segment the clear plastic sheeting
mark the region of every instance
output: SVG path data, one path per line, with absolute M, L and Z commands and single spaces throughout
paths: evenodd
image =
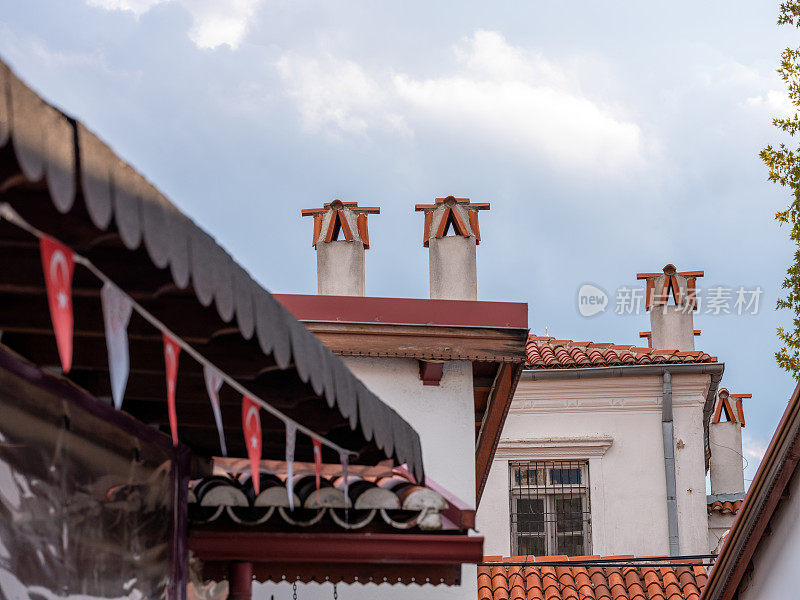
M 166 597 L 170 576 L 171 473 L 169 452 L 145 443 L 97 417 L 20 379 L 0 377 L 0 600 L 18 600 L 60 598 L 146 599 Z

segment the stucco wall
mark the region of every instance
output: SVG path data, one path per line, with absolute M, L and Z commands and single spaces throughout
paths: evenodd
M 408 421 L 420 435 L 426 475 L 473 507 L 475 502 L 475 460 L 474 401 L 471 363 L 466 361 L 445 362 L 440 386 L 423 386 L 419 376 L 418 361 L 411 359 L 346 358 L 345 362 L 354 374 L 364 382 L 367 387 Z M 394 598 L 403 599 L 428 598 L 476 600 L 477 594 L 477 568 L 473 565 L 462 567 L 462 585 L 457 587 L 408 585 L 368 584 L 339 585 L 341 598 L 354 599 Z M 265 600 L 272 594 L 277 598 L 291 598 L 291 584 L 268 584 L 254 586 L 254 598 Z M 332 598 L 332 584 L 298 584 L 298 598 Z
M 726 532 L 731 528 L 735 519 L 735 515 L 730 514 L 722 515 L 717 513 L 713 513 L 708 516 L 708 552 L 720 551 L 721 545 L 721 541 Z
M 767 536 L 763 536 L 753 559 L 754 567 L 752 573 L 745 576 L 739 589 L 739 600 L 753 600 L 793 598 L 798 597 L 797 582 L 797 566 L 800 553 L 800 480 L 796 472 L 789 486 L 789 495 L 779 506 L 771 522 L 771 533 Z
M 666 494 L 661 427 L 662 379 L 657 376 L 645 377 L 620 377 L 576 380 L 520 381 L 512 405 L 478 513 L 478 529 L 485 538 L 485 553 L 508 556 L 511 551 L 510 542 L 508 460 L 579 458 L 589 459 L 590 494 L 592 513 L 592 553 L 604 555 L 624 554 L 655 555 L 668 553 Z M 706 375 L 673 375 L 673 393 L 680 548 L 682 554 L 705 553 L 708 544 L 706 516 L 702 410 L 710 380 Z
M 474 399 L 471 362 L 465 361 L 452 361 L 444 364 L 441 382 L 439 386 L 423 386 L 419 376 L 418 360 L 409 359 L 347 358 L 346 362 L 351 371 L 365 383 L 369 389 L 406 419 L 420 435 L 426 475 L 472 506 L 475 502 L 475 446 Z

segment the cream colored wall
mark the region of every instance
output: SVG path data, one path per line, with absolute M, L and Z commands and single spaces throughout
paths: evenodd
M 478 530 L 485 538 L 485 554 L 509 556 L 510 552 L 508 466 L 509 460 L 579 458 L 589 459 L 592 518 L 592 553 L 604 555 L 624 554 L 655 555 L 668 553 L 666 493 L 661 425 L 662 380 L 660 376 L 564 380 L 520 381 L 510 410 L 477 517 Z M 680 550 L 682 554 L 704 553 L 707 549 L 707 534 L 702 415 L 710 377 L 702 375 L 673 375 L 673 394 Z
M 739 600 L 789 599 L 798 597 L 797 574 L 798 557 L 800 557 L 800 478 L 796 472 L 790 484 L 788 497 L 781 502 L 770 523 L 770 534 L 762 537 L 753 559 L 753 569 L 750 575 L 746 574 L 739 589 Z
M 423 386 L 419 376 L 418 361 L 411 359 L 346 358 L 345 362 L 353 373 L 383 401 L 394 409 L 414 427 L 420 436 L 426 475 L 471 506 L 475 504 L 475 453 L 474 400 L 471 362 L 466 361 L 452 361 L 444 364 L 442 379 L 439 386 Z M 350 599 L 448 599 L 476 600 L 477 596 L 477 568 L 473 565 L 462 566 L 462 585 L 455 587 L 424 585 L 356 584 L 339 586 L 340 597 Z M 277 598 L 290 598 L 292 593 L 291 584 L 286 583 L 278 584 L 267 583 L 254 586 L 254 598 L 265 600 L 272 594 Z M 298 598 L 332 598 L 332 584 L 298 584 Z
M 721 542 L 723 537 L 732 526 L 736 516 L 731 514 L 722 515 L 718 513 L 713 513 L 708 516 L 708 552 L 718 552 L 721 548 Z
M 365 383 L 369 389 L 407 420 L 420 436 L 426 475 L 471 506 L 475 506 L 475 447 L 474 398 L 471 363 L 467 361 L 452 361 L 444 364 L 441 382 L 439 386 L 424 386 L 419 377 L 419 361 L 411 359 L 346 358 L 345 362 L 353 373 Z

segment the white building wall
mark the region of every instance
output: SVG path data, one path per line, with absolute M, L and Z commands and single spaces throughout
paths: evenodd
M 444 364 L 443 375 L 439 386 L 423 386 L 419 376 L 419 361 L 412 359 L 345 358 L 345 362 L 354 374 L 383 401 L 394 409 L 414 427 L 420 436 L 426 475 L 472 507 L 475 503 L 475 439 L 472 364 L 467 361 L 452 361 Z M 462 586 L 365 584 L 339 585 L 340 597 L 350 599 L 396 598 L 401 599 L 462 599 L 476 600 L 477 596 L 477 568 L 473 565 L 462 567 Z M 276 598 L 291 598 L 292 591 L 290 583 L 254 585 L 254 598 L 264 600 L 274 593 Z M 332 584 L 297 584 L 298 598 L 332 598 Z
M 674 450 L 676 458 L 676 484 L 678 507 L 678 529 L 680 554 L 685 555 L 703 554 L 708 552 L 708 516 L 707 507 L 703 423 L 703 403 L 706 397 L 703 392 L 701 403 L 698 391 L 684 389 L 684 397 L 693 397 L 694 402 L 690 405 L 678 406 L 674 408 Z M 673 380 L 673 400 L 675 397 L 675 380 L 680 378 L 676 377 Z
M 746 574 L 739 589 L 739 600 L 787 599 L 798 597 L 797 582 L 797 567 L 800 554 L 800 478 L 796 473 L 789 485 L 789 494 L 779 506 L 771 521 L 771 533 L 767 536 L 763 536 L 753 559 L 754 566 L 751 576 Z
M 658 376 L 558 380 L 520 380 L 477 515 L 478 530 L 485 538 L 485 554 L 507 556 L 511 553 L 510 536 L 508 462 L 516 460 L 551 459 L 588 459 L 592 518 L 592 553 L 601 555 L 632 554 L 647 556 L 669 554 L 663 448 L 661 429 L 662 378 Z M 705 553 L 707 546 L 707 533 L 702 413 L 710 378 L 702 375 L 673 375 L 673 393 L 680 548 L 683 554 Z
M 719 552 L 723 536 L 729 531 L 732 526 L 736 516 L 731 514 L 722 515 L 716 512 L 708 515 L 708 543 L 707 548 L 709 553 Z

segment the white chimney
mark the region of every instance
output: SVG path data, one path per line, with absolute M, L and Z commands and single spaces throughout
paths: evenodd
M 697 310 L 696 279 L 704 275 L 703 271 L 677 272 L 674 265 L 668 264 L 663 269 L 663 273 L 637 273 L 637 279 L 646 279 L 646 308 L 650 313 L 651 325 L 650 346 L 657 350 L 693 351 L 695 331 L 693 325 L 693 312 Z M 675 301 L 670 305 L 671 298 Z
M 710 468 L 711 492 L 712 496 L 742 495 L 745 491 L 743 471 L 742 448 L 742 429 L 745 425 L 742 403 L 742 398 L 751 398 L 752 394 L 730 394 L 727 389 L 722 388 L 718 391 L 716 406 L 709 428 L 711 453 Z
M 318 295 L 365 296 L 365 250 L 369 248 L 369 241 L 367 223 L 367 214 L 380 214 L 380 209 L 376 207 L 360 207 L 354 202 L 343 202 L 337 199 L 330 203 L 323 204 L 323 208 L 302 210 L 302 216 L 314 216 L 314 231 L 312 243 L 317 253 Z
M 489 210 L 490 204 L 471 204 L 469 199 L 450 196 L 446 198 L 436 198 L 434 205 L 416 205 L 415 210 L 425 214 L 423 243 L 429 250 L 430 297 L 434 299 L 477 300 L 476 246 L 480 243 L 480 232 L 478 222 L 478 210 Z

